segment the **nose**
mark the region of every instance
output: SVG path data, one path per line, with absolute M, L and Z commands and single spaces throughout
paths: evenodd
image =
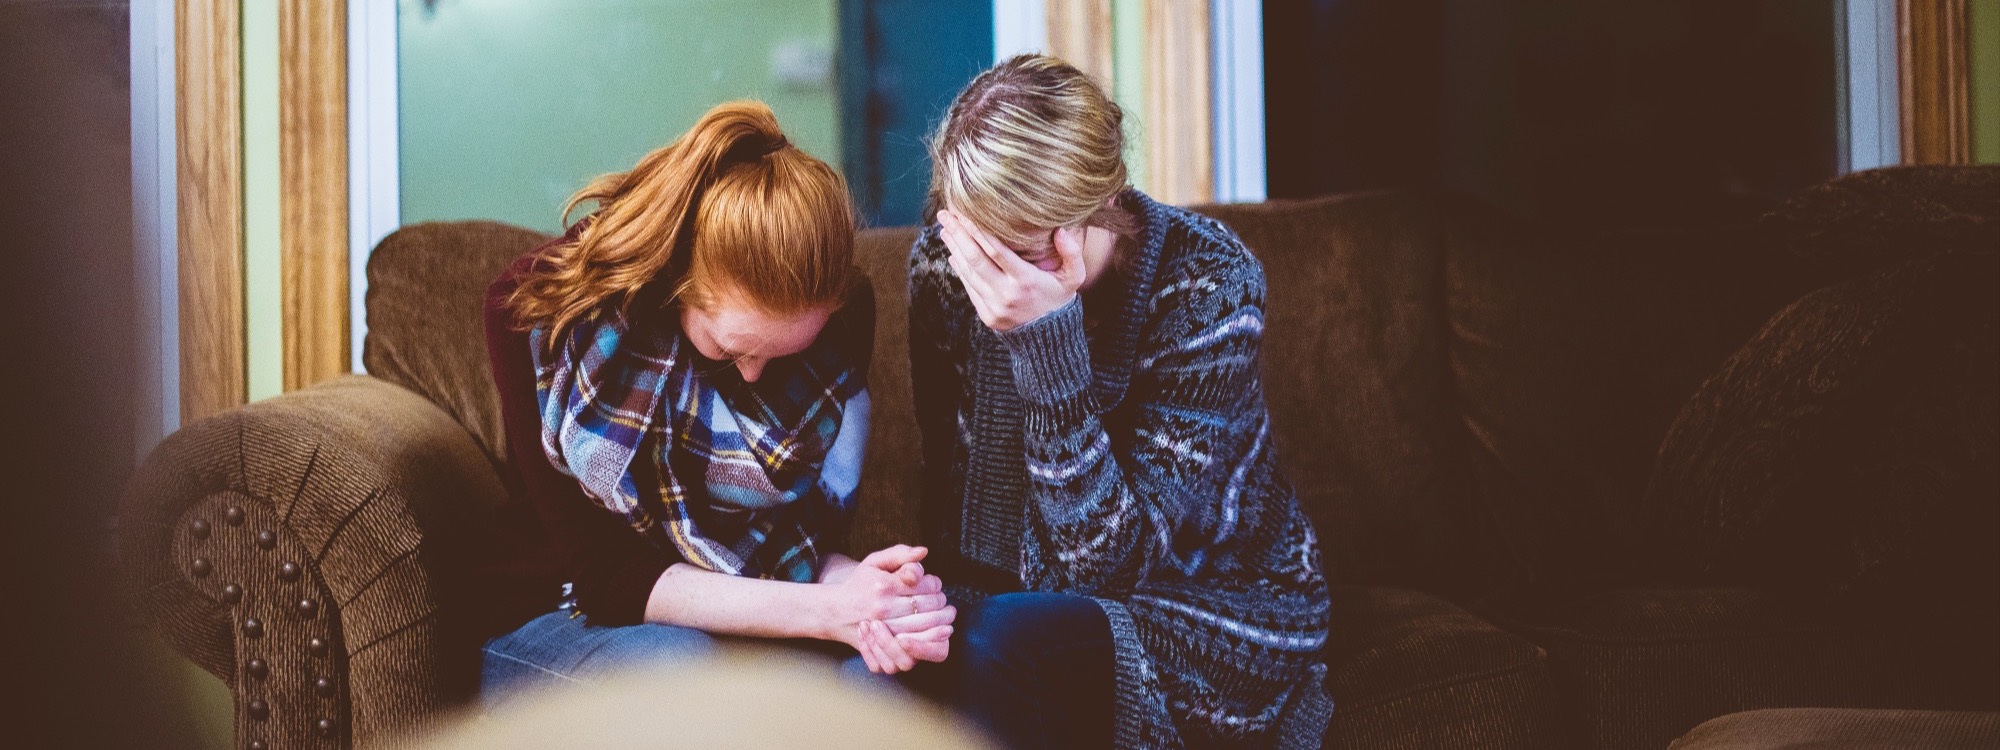
M 744 381 L 754 383 L 759 379 L 764 363 L 761 359 L 755 359 L 747 357 L 737 360 L 736 365 Z

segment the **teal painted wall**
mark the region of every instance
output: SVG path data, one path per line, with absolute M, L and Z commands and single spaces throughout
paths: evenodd
M 398 0 L 401 222 L 485 217 L 556 232 L 562 202 L 595 175 L 628 169 L 640 156 L 680 135 L 709 107 L 735 98 L 758 98 L 770 104 L 793 142 L 836 167 L 841 163 L 833 57 L 837 36 L 836 0 L 596 0 L 587 3 L 552 0 Z M 816 54 L 824 60 L 824 77 L 782 80 L 777 70 L 781 58 L 811 60 Z

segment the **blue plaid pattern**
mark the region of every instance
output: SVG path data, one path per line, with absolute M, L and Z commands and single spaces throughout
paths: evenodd
M 745 383 L 730 364 L 704 359 L 675 327 L 630 325 L 624 316 L 606 312 L 574 325 L 552 352 L 546 325 L 528 333 L 536 374 L 543 450 L 558 470 L 577 479 L 587 495 L 655 543 L 704 568 L 733 575 L 796 581 L 816 581 L 823 552 L 837 545 L 853 512 L 852 499 L 821 482 L 821 467 L 840 430 L 845 404 L 866 387 L 860 370 L 848 357 L 855 348 L 824 334 L 803 353 L 770 361 L 758 383 Z

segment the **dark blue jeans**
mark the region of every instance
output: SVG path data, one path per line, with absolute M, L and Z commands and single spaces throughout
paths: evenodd
M 1085 597 L 1053 593 L 1027 592 L 1003 594 L 972 603 L 960 603 L 949 657 L 940 664 L 924 663 L 903 676 L 903 682 L 914 690 L 957 709 L 996 738 L 1015 748 L 1110 747 L 1111 739 L 1114 677 L 1113 650 L 1108 621 L 1096 601 Z
M 652 668 L 672 670 L 676 662 L 714 657 L 731 640 L 749 640 L 715 636 L 693 628 L 654 624 L 612 627 L 592 626 L 584 616 L 572 616 L 572 611 L 561 609 L 533 619 L 513 632 L 491 639 L 484 647 L 480 697 L 483 707 L 489 711 L 512 701 L 521 694 L 560 685 L 593 682 L 620 671 Z M 894 684 L 888 678 L 870 673 L 859 657 L 843 644 L 802 640 L 766 641 L 841 660 L 838 672 L 853 685 L 878 689 Z

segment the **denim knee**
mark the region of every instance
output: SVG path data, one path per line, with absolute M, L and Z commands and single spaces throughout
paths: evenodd
M 1042 592 L 1017 592 L 992 596 L 961 609 L 957 630 L 963 637 L 963 648 L 953 648 L 953 658 L 965 658 L 967 669 L 1008 672 L 1029 669 L 1051 650 L 1050 646 L 1095 636 L 1108 630 L 1108 623 L 1098 602 L 1086 597 Z

